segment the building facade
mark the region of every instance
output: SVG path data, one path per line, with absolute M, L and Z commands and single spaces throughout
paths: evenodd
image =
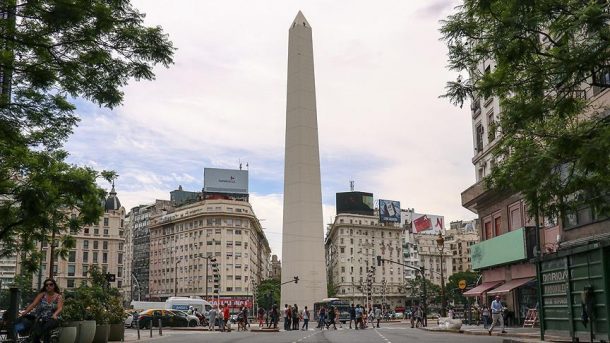
M 0 257 L 0 289 L 7 289 L 12 286 L 15 280 L 15 276 L 17 275 L 17 267 L 18 263 L 17 254 L 12 254 L 14 255 Z M 0 251 L 2 248 L 2 244 L 0 244 Z
M 326 237 L 326 258 L 328 278 L 334 286 L 337 297 L 351 303 L 366 305 L 383 305 L 389 309 L 404 308 L 407 293 L 402 266 L 388 263 L 377 266 L 376 256 L 378 255 L 385 259 L 402 263 L 403 254 L 402 249 L 402 226 L 398 223 L 379 223 L 379 216 L 374 216 L 344 213 L 339 213 L 328 229 Z M 371 292 L 372 298 L 367 302 L 368 291 L 367 286 L 367 276 L 371 274 L 372 287 Z
M 269 278 L 281 280 L 281 261 L 279 260 L 277 255 L 272 255 L 271 261 L 270 272 Z
M 149 291 L 151 299 L 164 300 L 171 296 L 207 296 L 211 301 L 213 286 L 211 266 L 204 257 L 215 258 L 219 264 L 221 277 L 220 284 L 220 299 L 246 299 L 252 296 L 252 284 L 267 278 L 270 272 L 270 248 L 259 221 L 255 215 L 250 204 L 244 201 L 225 199 L 209 199 L 188 204 L 156 213 L 149 218 L 150 240 L 150 256 Z
M 84 227 L 80 231 L 69 233 L 76 239 L 76 247 L 70 251 L 67 259 L 55 258 L 53 265 L 53 272 L 54 278 L 61 289 L 69 289 L 77 287 L 86 280 L 89 268 L 95 265 L 104 273 L 115 274 L 115 282 L 112 286 L 122 289 L 125 275 L 124 270 L 125 262 L 124 253 L 125 235 L 124 228 L 126 211 L 121 205 L 113 186 L 104 204 L 105 210 L 103 215 L 98 222 L 93 225 Z M 51 251 L 50 246 L 46 241 L 41 243 L 41 248 L 43 252 L 43 260 L 40 271 L 33 278 L 33 289 L 41 289 L 42 281 L 47 277 L 49 270 L 50 257 Z

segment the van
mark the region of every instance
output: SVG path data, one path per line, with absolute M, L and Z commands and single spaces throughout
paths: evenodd
M 208 312 L 212 307 L 210 303 L 202 299 L 197 298 L 179 297 L 169 297 L 165 302 L 166 306 L 164 307 L 167 309 L 172 309 L 177 310 L 188 311 L 190 307 L 197 309 L 197 311 L 203 314 Z

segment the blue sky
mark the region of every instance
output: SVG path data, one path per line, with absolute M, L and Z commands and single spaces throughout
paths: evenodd
M 125 103 L 113 110 L 103 109 L 83 101 L 76 101 L 81 122 L 66 145 L 72 163 L 117 171 L 120 176 L 116 183 L 119 197 L 127 209 L 159 198 L 168 199 L 170 191 L 181 185 L 188 190 L 201 190 L 203 181 L 203 167 L 238 168 L 240 162 L 249 164 L 251 202 L 258 217 L 262 219 L 274 254 L 281 255 L 283 167 L 288 27 L 301 9 L 313 28 L 313 36 L 324 214 L 325 223 L 330 222 L 334 213 L 335 193 L 349 190 L 349 181 L 354 179 L 357 190 L 372 192 L 376 198 L 397 200 L 418 212 L 444 215 L 446 221 L 475 218 L 474 214 L 461 207 L 459 193 L 474 183 L 472 132 L 469 111 L 451 106 L 446 100 L 438 98 L 448 80 L 456 77 L 446 70 L 446 48 L 439 40 L 438 21 L 452 11 L 455 1 L 386 1 L 373 5 L 368 1 L 353 1 L 349 4 L 320 1 L 190 1 L 134 0 L 134 6 L 147 14 L 146 25 L 162 25 L 177 48 L 174 64 L 169 69 L 156 68 L 157 78 L 151 82 L 131 82 L 125 89 Z

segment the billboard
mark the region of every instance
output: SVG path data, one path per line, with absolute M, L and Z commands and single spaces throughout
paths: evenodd
M 248 170 L 236 170 L 212 168 L 204 168 L 204 192 L 221 193 L 248 194 Z
M 400 201 L 385 200 L 379 199 L 379 214 L 380 222 L 394 222 L 399 223 L 401 220 Z
M 365 215 L 374 215 L 374 208 L 373 195 L 372 193 L 358 192 L 344 192 L 340 193 L 336 193 L 336 210 L 337 214 L 344 213 L 358 214 Z
M 444 217 L 442 216 L 427 214 L 422 214 L 406 211 L 402 211 L 402 218 L 401 222 L 407 225 L 410 223 L 412 233 L 431 234 L 437 234 L 444 230 Z

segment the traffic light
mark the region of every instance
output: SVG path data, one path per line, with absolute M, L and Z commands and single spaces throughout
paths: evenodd
M 108 273 L 107 272 L 106 277 L 107 282 L 115 282 L 116 280 L 116 275 L 114 274 Z
M 294 280 L 295 284 L 298 284 L 299 278 L 298 276 L 294 276 Z
M 381 266 L 382 261 L 382 257 L 378 255 L 377 257 L 376 255 L 377 261 L 377 266 Z

